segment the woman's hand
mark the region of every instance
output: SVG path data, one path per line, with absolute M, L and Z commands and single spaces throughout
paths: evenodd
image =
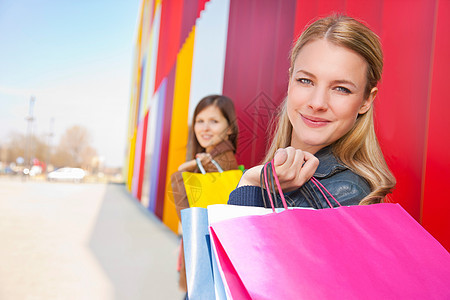
M 280 182 L 281 187 L 284 192 L 288 192 L 300 187 L 313 176 L 318 166 L 319 161 L 315 156 L 308 152 L 293 148 L 292 147 L 278 149 L 274 157 L 274 164 L 275 170 Z M 238 187 L 247 185 L 260 186 L 260 173 L 263 165 L 258 165 L 246 171 L 243 175 L 239 183 Z
M 189 171 L 187 172 L 194 171 L 197 166 L 196 160 L 194 159 L 192 160 L 190 160 L 182 164 L 178 167 L 178 171 L 184 172 L 185 171 Z M 200 160 L 203 166 L 209 162 L 211 161 L 211 155 L 208 153 L 198 153 L 197 155 L 196 153 L 196 158 L 200 158 Z
M 209 153 L 198 153 L 197 155 L 196 153 L 196 158 L 199 158 L 202 164 L 202 165 L 206 165 L 207 163 L 211 162 L 212 157 L 211 156 Z
M 290 147 L 278 149 L 274 157 L 274 165 L 276 173 L 280 182 L 281 187 L 284 192 L 288 192 L 300 187 L 308 181 L 314 174 L 319 164 L 319 160 L 311 153 Z

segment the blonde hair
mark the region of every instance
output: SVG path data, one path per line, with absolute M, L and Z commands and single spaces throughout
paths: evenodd
M 396 182 L 386 163 L 374 130 L 373 109 L 373 104 L 366 113 L 359 115 L 352 129 L 346 134 L 331 145 L 334 155 L 344 164 L 357 174 L 364 178 L 370 184 L 371 192 L 359 204 L 368 204 L 384 202 L 386 195 L 392 192 Z M 291 78 L 295 61 L 302 47 L 313 40 L 324 39 L 336 45 L 351 49 L 363 57 L 367 63 L 367 84 L 365 89 L 364 98 L 369 97 L 371 90 L 376 86 L 381 77 L 383 65 L 383 55 L 377 35 L 362 23 L 350 17 L 339 15 L 332 15 L 316 21 L 309 25 L 296 42 L 291 52 L 291 66 L 289 72 Z M 285 99 L 278 114 L 278 122 L 275 129 L 273 139 L 264 161 L 270 161 L 274 156 L 277 149 L 290 146 L 293 128 L 287 114 L 287 99 Z

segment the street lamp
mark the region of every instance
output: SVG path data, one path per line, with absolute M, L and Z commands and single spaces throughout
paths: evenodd
M 29 113 L 27 117 L 24 118 L 27 122 L 27 135 L 26 139 L 25 160 L 25 166 L 29 171 L 31 168 L 31 147 L 32 139 L 31 141 L 32 129 L 32 124 L 34 120 L 33 112 L 35 100 L 35 96 L 31 96 L 30 100 Z

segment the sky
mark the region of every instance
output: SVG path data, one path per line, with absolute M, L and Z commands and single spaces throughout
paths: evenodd
M 33 131 L 35 135 L 44 136 L 52 132 L 51 145 L 56 146 L 62 134 L 71 126 L 78 125 L 85 127 L 89 131 L 92 145 L 103 159 L 106 166 L 115 167 L 122 166 L 125 158 L 132 69 L 137 31 L 137 25 L 141 0 L 117 0 L 113 1 L 99 0 L 0 0 L 0 144 L 6 142 L 9 136 L 15 132 L 27 134 L 27 123 L 25 119 L 29 113 L 30 97 L 35 97 Z

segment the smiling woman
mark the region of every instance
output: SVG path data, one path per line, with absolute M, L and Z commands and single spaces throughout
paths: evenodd
M 314 154 L 322 148 L 336 141 L 352 128 L 358 115 L 366 113 L 371 106 L 378 89 L 374 87 L 368 97 L 364 97 L 367 64 L 361 56 L 353 51 L 336 45 L 324 39 L 311 41 L 301 49 L 295 61 L 293 72 L 288 86 L 287 114 L 295 132 L 292 136 L 291 146 Z
M 343 205 L 369 204 L 382 202 L 395 186 L 395 179 L 388 168 L 375 135 L 373 117 L 373 104 L 378 91 L 377 84 L 381 77 L 383 65 L 383 55 L 378 37 L 367 26 L 351 17 L 333 15 L 313 22 L 301 35 L 292 49 L 289 84 L 286 98 L 281 106 L 277 127 L 265 161 L 274 160 L 275 169 L 286 197 L 292 206 L 320 208 L 328 207 L 327 201 L 310 179 L 314 176 Z M 243 176 L 237 189 L 231 193 L 228 204 L 264 206 L 260 182 L 261 164 L 248 170 Z
M 203 165 L 205 172 L 217 172 L 219 167 L 225 171 L 238 169 L 238 165 L 235 156 L 238 134 L 238 129 L 236 115 L 234 105 L 231 99 L 222 95 L 210 95 L 203 98 L 197 105 L 194 112 L 189 138 L 188 160 L 179 166 L 178 171 L 172 174 L 171 179 L 171 183 L 173 199 L 179 219 L 181 220 L 180 211 L 185 208 L 189 207 L 188 198 L 182 175 L 183 172 L 192 172 L 199 173 Z M 180 264 L 179 268 L 180 276 L 180 289 L 187 290 L 186 282 L 183 250 L 180 251 Z M 197 165 L 197 161 L 200 161 L 202 166 Z

